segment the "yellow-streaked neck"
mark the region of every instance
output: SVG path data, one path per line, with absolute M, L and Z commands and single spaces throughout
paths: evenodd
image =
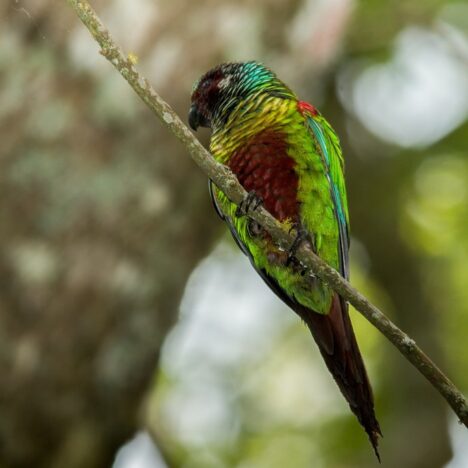
M 281 131 L 288 125 L 297 113 L 297 101 L 294 99 L 286 99 L 265 94 L 261 94 L 251 98 L 239 104 L 232 112 L 224 126 L 220 128 L 214 129 L 210 143 L 210 149 L 214 157 L 220 162 L 225 164 L 236 150 L 252 137 L 257 134 L 265 130 L 270 129 Z

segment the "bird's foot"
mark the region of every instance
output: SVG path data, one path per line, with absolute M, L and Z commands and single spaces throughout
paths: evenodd
M 240 203 L 237 208 L 235 214 L 238 217 L 246 216 L 251 212 L 255 211 L 263 202 L 262 198 L 256 194 L 256 192 L 252 190 L 248 194 Z
M 288 250 L 288 256 L 286 262 L 286 266 L 292 265 L 295 270 L 298 266 L 302 266 L 303 270 L 301 272 L 302 276 L 305 274 L 306 270 L 302 265 L 300 261 L 296 258 L 296 254 L 298 250 L 302 243 L 307 242 L 315 253 L 315 244 L 313 234 L 308 231 L 299 223 L 296 223 L 291 227 L 290 232 L 294 230 L 296 231 L 295 239 L 292 244 Z

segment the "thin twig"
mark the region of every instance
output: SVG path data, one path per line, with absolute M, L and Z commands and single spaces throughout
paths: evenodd
M 194 161 L 202 170 L 234 203 L 238 204 L 248 195 L 229 169 L 215 161 L 211 155 L 201 144 L 166 102 L 156 93 L 147 80 L 138 73 L 131 58 L 124 55 L 87 1 L 81 0 L 67 0 L 99 45 L 101 54 L 105 56 L 125 79 L 139 96 L 186 147 Z M 352 286 L 335 270 L 328 265 L 303 244 L 296 253 L 297 258 L 309 269 L 345 299 L 383 334 L 426 378 L 446 400 L 463 424 L 468 428 L 468 405 L 464 396 L 444 374 L 416 344 L 414 340 L 402 331 L 394 324 L 375 306 Z M 261 207 L 249 215 L 269 233 L 279 247 L 287 250 L 294 240 L 293 235 L 283 229 L 280 223 Z

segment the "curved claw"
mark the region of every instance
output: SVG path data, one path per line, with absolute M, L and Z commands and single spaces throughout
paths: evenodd
M 306 230 L 301 224 L 298 223 L 291 227 L 290 232 L 294 229 L 296 231 L 296 235 L 294 240 L 292 244 L 288 250 L 288 257 L 286 261 L 286 267 L 296 262 L 298 262 L 295 256 L 299 248 L 303 242 L 308 242 L 311 246 L 313 251 L 316 253 L 314 238 L 313 234 Z
M 246 197 L 241 202 L 238 206 L 235 213 L 236 216 L 239 217 L 245 216 L 254 211 L 263 203 L 263 199 L 257 195 L 255 191 L 250 191 Z

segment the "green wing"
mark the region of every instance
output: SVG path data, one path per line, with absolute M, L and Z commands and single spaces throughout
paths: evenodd
M 349 259 L 348 255 L 349 245 L 349 218 L 344 177 L 344 162 L 338 137 L 328 122 L 319 114 L 313 114 L 306 111 L 305 118 L 312 135 L 317 144 L 325 168 L 331 196 L 333 202 L 335 215 L 338 223 L 339 231 L 340 268 L 342 274 L 345 278 L 349 278 Z

